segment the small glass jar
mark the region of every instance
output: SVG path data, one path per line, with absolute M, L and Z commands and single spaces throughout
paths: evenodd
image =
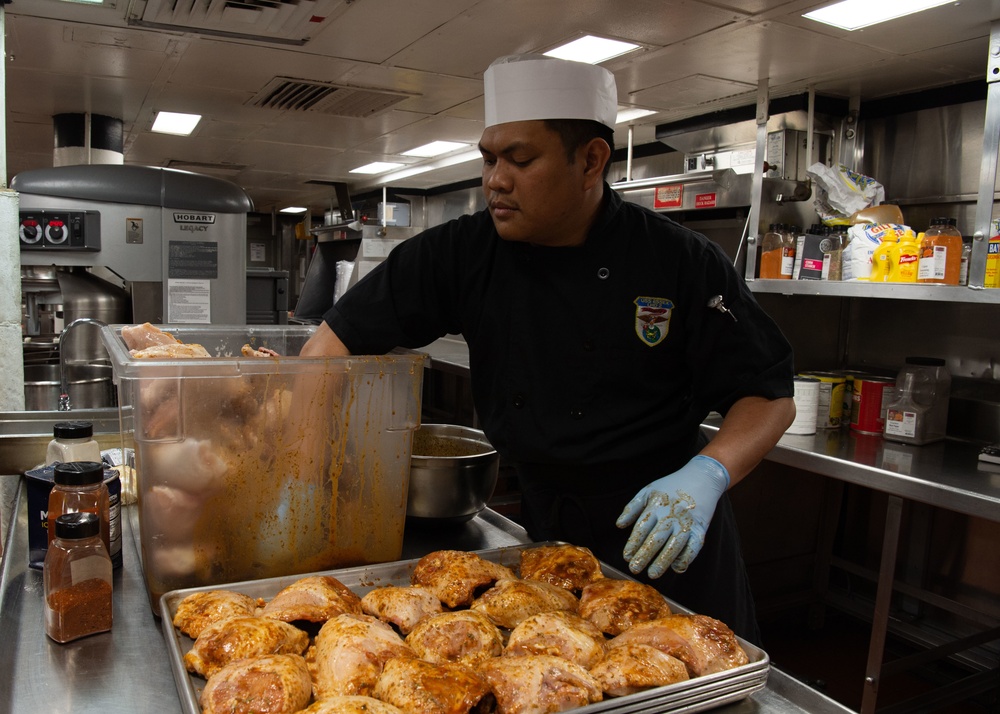
M 57 422 L 53 428 L 53 438 L 47 446 L 45 464 L 49 465 L 66 462 L 81 461 L 101 461 L 100 448 L 98 442 L 93 439 L 93 427 L 92 423 L 84 421 Z
M 93 513 L 98 519 L 100 536 L 107 552 L 111 553 L 110 494 L 104 480 L 104 468 L 102 463 L 85 461 L 79 462 L 57 463 L 53 470 L 54 485 L 49 495 L 48 508 L 48 539 L 50 548 L 55 535 L 55 523 L 59 516 L 70 513 L 86 512 Z
M 100 522 L 92 512 L 62 514 L 55 521 L 55 536 L 46 553 L 43 576 L 44 598 L 44 623 L 46 635 L 57 642 L 65 643 L 90 635 L 111 630 L 113 617 L 112 563 L 100 537 Z

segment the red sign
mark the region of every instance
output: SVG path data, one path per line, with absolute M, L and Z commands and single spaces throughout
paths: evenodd
M 683 186 L 681 183 L 676 185 L 669 185 L 656 187 L 654 195 L 654 208 L 678 208 L 682 206 Z
M 717 206 L 717 194 L 713 192 L 714 193 L 696 194 L 695 199 L 695 208 L 711 208 Z

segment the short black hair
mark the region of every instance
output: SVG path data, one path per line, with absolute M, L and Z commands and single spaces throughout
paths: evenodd
M 567 160 L 572 164 L 575 160 L 576 150 L 594 138 L 602 139 L 607 143 L 610 149 L 609 158 L 603 169 L 603 175 L 606 180 L 610 169 L 611 161 L 610 154 L 614 153 L 614 130 L 597 121 L 581 119 L 545 119 L 544 123 L 548 129 L 555 132 L 559 135 L 567 156 Z

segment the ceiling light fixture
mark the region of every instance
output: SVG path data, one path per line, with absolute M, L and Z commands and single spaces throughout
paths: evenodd
M 804 14 L 803 17 L 846 30 L 852 31 L 950 3 L 955 0 L 879 0 L 875 3 L 871 0 L 842 0 L 842 1 Z
M 294 214 L 302 213 L 306 212 L 309 208 L 297 206 L 289 206 L 279 210 L 279 213 Z
M 638 44 L 589 35 L 586 35 L 575 40 L 547 51 L 544 55 L 561 59 L 597 64 L 640 48 Z
M 430 158 L 442 155 L 458 149 L 470 146 L 466 143 L 447 141 L 434 141 L 429 143 L 404 152 L 403 155 L 417 157 Z
M 645 117 L 656 113 L 656 111 L 638 108 L 619 108 L 619 109 L 616 119 L 616 124 L 629 122 L 639 118 Z
M 162 111 L 157 113 L 151 128 L 152 132 L 186 136 L 191 134 L 201 119 L 201 115 L 169 112 Z
M 377 182 L 380 184 L 389 183 L 430 171 L 448 167 L 474 160 L 480 160 L 482 156 L 481 152 L 477 149 L 449 156 L 424 164 L 411 167 L 380 177 Z
M 106 0 L 61 0 L 64 2 L 69 2 L 81 4 L 96 5 L 104 5 Z
M 367 174 L 377 174 L 384 173 L 401 167 L 405 164 L 400 163 L 386 162 L 373 162 L 350 170 L 350 173 Z

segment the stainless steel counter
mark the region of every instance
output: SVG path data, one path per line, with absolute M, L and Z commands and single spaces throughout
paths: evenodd
M 126 507 L 123 568 L 114 574 L 114 623 L 112 631 L 60 646 L 46 638 L 42 624 L 42 572 L 27 568 L 27 515 L 22 478 L 0 475 L 0 506 L 6 531 L 0 585 L 0 712 L 99 712 L 103 714 L 170 714 L 181 710 L 160 626 L 151 613 L 140 568 L 140 559 L 133 534 L 134 508 Z M 441 530 L 424 528 L 406 530 L 403 558 L 416 557 L 436 548 L 487 549 L 528 541 L 525 532 L 515 523 L 489 510 L 468 523 Z M 851 711 L 772 667 L 766 688 L 741 702 L 715 710 L 721 714 L 845 714 Z

